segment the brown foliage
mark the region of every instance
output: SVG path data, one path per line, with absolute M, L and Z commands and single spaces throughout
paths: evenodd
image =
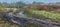
M 29 5 L 31 6 L 26 6 L 26 8 L 32 9 L 43 10 L 47 11 L 52 12 L 60 13 L 60 6 L 56 6 L 48 5 Z

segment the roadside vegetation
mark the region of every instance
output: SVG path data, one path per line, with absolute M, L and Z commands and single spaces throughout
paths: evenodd
M 59 9 L 60 6 L 54 5 L 47 5 L 43 3 L 35 2 L 34 2 L 31 4 L 26 4 L 20 1 L 19 2 L 13 3 L 12 4 L 6 3 L 1 3 L 0 6 L 0 22 L 1 20 L 0 24 L 3 24 L 1 25 L 3 26 L 0 25 L 0 27 L 5 26 L 6 27 L 20 27 L 18 25 L 14 24 L 10 24 L 10 23 L 3 20 L 2 17 L 3 19 L 3 14 L 4 14 L 11 11 L 15 12 L 19 12 L 21 7 L 22 8 L 28 9 L 28 11 L 25 11 L 24 14 L 31 17 L 41 19 L 46 19 L 50 20 L 54 22 L 60 23 L 60 7 Z M 40 5 L 43 4 L 45 5 Z M 52 4 L 53 4 L 53 3 L 52 2 Z M 2 4 L 3 4 L 3 5 L 2 6 Z
M 25 12 L 25 14 L 29 16 L 34 17 L 41 19 L 48 19 L 53 21 L 58 22 L 60 23 L 60 14 L 56 13 L 54 13 L 46 11 L 42 11 L 34 10 L 30 10 L 29 12 Z

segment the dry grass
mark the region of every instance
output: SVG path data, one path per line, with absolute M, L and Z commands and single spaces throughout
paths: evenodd
M 9 23 L 2 20 L 0 20 L 0 27 L 20 27 L 18 25 Z
M 0 14 L 0 23 L 0 27 L 20 27 L 18 25 L 9 23 L 9 22 L 4 21 L 1 19 L 2 15 L 1 17 L 2 14 Z M 0 11 L 5 12 L 9 12 L 10 10 L 11 9 L 15 11 L 16 11 L 16 8 L 0 8 Z

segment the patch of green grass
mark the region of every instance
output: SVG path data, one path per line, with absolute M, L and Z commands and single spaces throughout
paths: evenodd
M 29 16 L 36 17 L 42 19 L 42 18 L 45 19 L 49 19 L 53 21 L 60 22 L 60 14 L 50 12 L 44 11 L 32 10 L 29 11 L 24 13 L 25 14 Z
M 7 12 L 11 11 L 15 12 L 19 9 L 15 8 L 0 8 L 0 11 L 3 12 Z

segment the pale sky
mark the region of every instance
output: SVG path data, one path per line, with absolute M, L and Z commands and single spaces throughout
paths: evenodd
M 49 3 L 60 2 L 60 0 L 0 0 L 0 2 L 9 2 L 7 3 L 15 2 L 22 1 L 26 3 L 32 3 L 33 1 L 40 2 Z

